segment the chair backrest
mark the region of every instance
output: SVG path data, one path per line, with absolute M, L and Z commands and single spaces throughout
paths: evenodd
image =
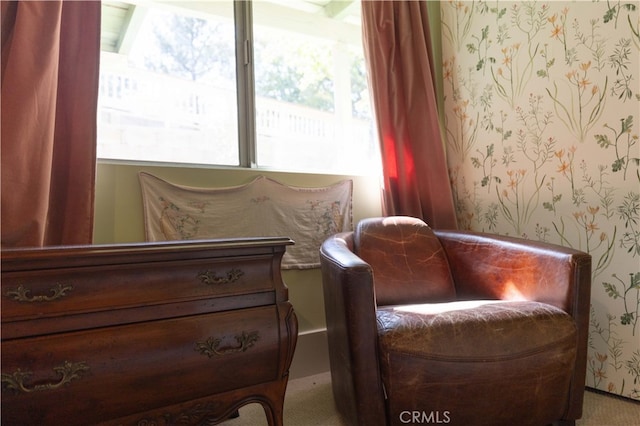
M 354 234 L 354 253 L 370 265 L 373 271 L 376 300 L 377 306 L 413 303 L 439 302 L 455 300 L 455 289 L 446 255 L 438 239 L 429 226 L 420 219 L 403 216 L 399 217 L 371 218 L 359 221 Z

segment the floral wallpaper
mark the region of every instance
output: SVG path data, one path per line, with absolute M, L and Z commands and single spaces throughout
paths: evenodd
M 593 257 L 592 292 L 587 377 L 587 386 L 640 400 L 640 169 L 640 0 L 601 1 L 443 1 L 440 5 L 442 33 L 445 125 L 447 153 L 460 228 L 513 235 L 560 244 L 589 252 Z

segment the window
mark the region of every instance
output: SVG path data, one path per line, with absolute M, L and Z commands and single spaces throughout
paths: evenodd
M 109 159 L 249 167 L 294 171 L 360 174 L 378 173 L 379 165 L 374 127 L 370 109 L 359 24 L 359 2 L 315 0 L 237 2 L 212 1 L 163 3 L 147 2 L 126 3 L 103 1 L 102 48 L 98 128 L 98 158 Z

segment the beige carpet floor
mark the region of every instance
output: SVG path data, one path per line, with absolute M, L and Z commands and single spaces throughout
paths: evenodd
M 291 380 L 288 385 L 284 408 L 284 426 L 345 426 L 335 411 L 329 373 L 323 373 L 317 375 Z M 577 426 L 640 426 L 640 402 L 588 390 L 585 394 L 583 417 L 577 422 Z M 258 426 L 267 425 L 263 409 L 259 404 L 249 404 L 240 409 L 240 417 L 224 422 L 224 426 Z

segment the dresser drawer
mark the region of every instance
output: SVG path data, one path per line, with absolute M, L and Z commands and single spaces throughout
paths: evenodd
M 282 362 L 279 358 L 281 340 L 289 338 L 280 328 L 283 307 L 288 310 L 291 305 L 287 302 L 277 305 L 187 317 L 32 338 L 2 341 L 2 411 L 3 425 L 35 425 L 60 424 L 62 418 L 65 425 L 79 424 L 86 425 L 107 419 L 144 411 L 258 383 L 280 379 Z
M 274 264 L 273 256 L 249 256 L 217 260 L 213 259 L 153 263 L 104 265 L 73 268 L 49 269 L 30 271 L 7 271 L 2 273 L 1 294 L 2 321 L 18 320 L 76 314 L 137 306 L 230 296 L 274 291 L 274 268 L 279 268 L 279 263 Z

